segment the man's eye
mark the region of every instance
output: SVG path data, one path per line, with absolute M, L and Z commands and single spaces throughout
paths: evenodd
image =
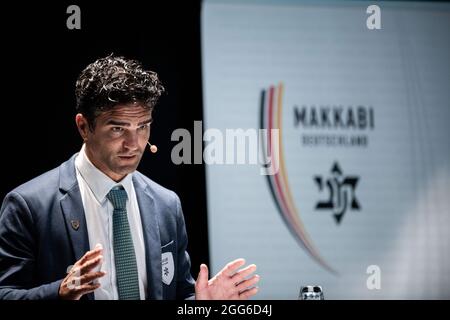
M 140 130 L 145 130 L 149 128 L 150 126 L 150 124 L 146 124 L 139 127 Z
M 124 129 L 121 127 L 112 127 L 111 130 L 115 133 L 119 133 L 123 132 Z

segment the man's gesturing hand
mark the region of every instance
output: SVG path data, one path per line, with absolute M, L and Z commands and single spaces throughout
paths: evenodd
M 212 279 L 208 280 L 208 268 L 204 263 L 200 267 L 200 271 L 195 286 L 196 300 L 230 300 L 247 299 L 258 292 L 258 287 L 253 287 L 259 280 L 259 275 L 249 276 L 256 271 L 256 265 L 252 264 L 240 270 L 237 270 L 245 264 L 245 259 L 238 259 L 229 263 L 216 275 Z
M 62 282 L 59 289 L 59 295 L 61 299 L 72 300 L 79 300 L 83 295 L 91 292 L 100 287 L 99 283 L 91 282 L 103 276 L 107 273 L 100 271 L 93 271 L 96 267 L 101 266 L 103 256 L 101 255 L 103 250 L 101 245 L 97 245 L 93 250 L 87 252 L 81 259 L 77 261 Z

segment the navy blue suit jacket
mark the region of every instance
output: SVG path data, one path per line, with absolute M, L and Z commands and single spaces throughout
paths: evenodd
M 68 266 L 72 265 L 90 249 L 85 216 L 75 170 L 75 156 L 58 167 L 20 186 L 7 194 L 3 202 L 0 213 L 0 299 L 57 299 L 60 283 L 66 275 Z M 190 273 L 190 259 L 186 250 L 187 240 L 184 220 L 179 198 L 175 193 L 157 184 L 138 172 L 134 172 L 132 178 L 139 206 L 144 236 L 148 287 L 147 298 L 152 299 L 185 299 L 193 297 L 195 283 Z M 172 253 L 174 264 L 174 276 L 169 286 L 162 282 L 161 255 L 168 252 Z M 90 293 L 83 298 L 93 299 L 94 295 Z M 79 227 L 73 226 L 75 221 L 79 221 Z

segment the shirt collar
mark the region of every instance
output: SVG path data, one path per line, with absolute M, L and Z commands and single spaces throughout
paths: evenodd
M 88 186 L 92 192 L 97 201 L 102 204 L 106 200 L 106 196 L 113 187 L 122 185 L 127 193 L 128 199 L 130 199 L 131 192 L 132 188 L 132 174 L 126 175 L 120 182 L 116 182 L 109 177 L 92 164 L 86 154 L 85 147 L 84 143 L 81 150 L 75 160 L 75 165 L 81 176 Z

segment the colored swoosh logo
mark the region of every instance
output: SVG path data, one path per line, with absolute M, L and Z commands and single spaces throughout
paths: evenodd
M 276 87 L 271 85 L 268 90 L 262 90 L 260 100 L 260 129 L 267 129 L 267 150 L 263 142 L 261 150 L 264 158 L 271 155 L 272 166 L 279 169 L 273 174 L 267 174 L 266 176 L 269 188 L 274 201 L 281 216 L 291 233 L 297 241 L 307 252 L 312 258 L 324 268 L 332 273 L 337 274 L 337 272 L 323 259 L 314 245 L 302 222 L 291 193 L 288 178 L 284 161 L 284 152 L 282 140 L 282 126 L 283 82 Z M 272 141 L 271 129 L 279 129 L 278 141 Z M 279 157 L 273 157 L 273 150 L 279 147 Z M 273 161 L 279 161 L 279 163 L 273 163 Z

